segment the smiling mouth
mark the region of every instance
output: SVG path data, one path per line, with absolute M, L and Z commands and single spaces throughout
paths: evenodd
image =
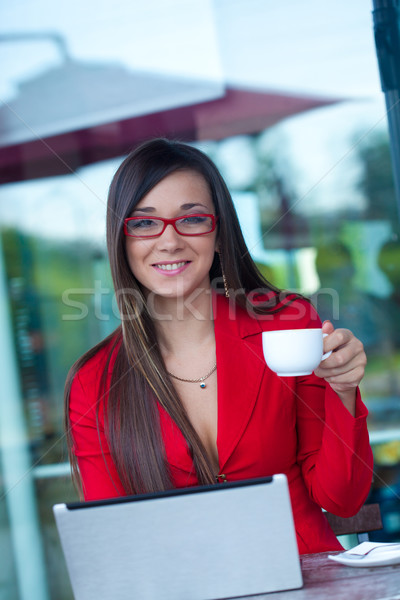
M 181 261 L 181 262 L 165 264 L 154 264 L 153 266 L 159 269 L 169 271 L 175 270 L 181 268 L 190 262 L 191 261 Z

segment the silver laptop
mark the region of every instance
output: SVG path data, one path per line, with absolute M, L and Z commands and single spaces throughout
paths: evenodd
M 57 504 L 53 508 L 74 593 L 76 600 L 215 600 L 298 588 L 302 586 L 302 577 L 286 477 L 282 474 L 267 478 L 174 490 L 155 494 L 132 496 L 102 501 L 68 504 Z

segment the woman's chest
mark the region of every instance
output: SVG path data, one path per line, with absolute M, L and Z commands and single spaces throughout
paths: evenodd
M 193 406 L 193 402 L 189 401 L 190 407 L 188 413 L 205 446 L 210 456 L 213 451 L 218 472 L 234 479 L 262 476 L 278 472 L 286 472 L 296 460 L 297 437 L 296 432 L 296 414 L 295 395 L 289 386 L 262 385 L 257 396 L 251 406 L 243 400 L 243 405 L 237 397 L 234 402 L 235 412 L 229 410 L 229 398 L 218 396 L 214 393 L 208 397 L 198 394 L 195 400 L 201 404 Z M 167 460 L 172 468 L 172 472 L 181 471 L 194 477 L 193 464 L 186 442 L 180 431 L 164 411 L 160 409 L 161 424 Z M 186 485 L 196 481 L 190 482 L 185 478 Z
M 213 375 L 201 384 L 198 383 L 174 382 L 175 387 L 188 417 L 190 421 L 206 450 L 213 467 L 216 474 L 218 473 L 218 455 L 217 444 L 218 422 L 218 401 L 217 376 Z

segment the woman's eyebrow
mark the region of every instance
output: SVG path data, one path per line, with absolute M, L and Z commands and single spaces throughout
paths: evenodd
M 189 210 L 195 207 L 201 207 L 210 210 L 206 205 L 199 203 L 185 203 L 180 206 L 180 210 Z M 133 213 L 139 212 L 152 213 L 156 212 L 156 208 L 149 206 L 147 207 L 139 207 L 135 208 L 132 212 Z
M 144 212 L 148 213 L 151 212 L 155 212 L 156 209 L 154 207 L 148 206 L 150 207 L 144 207 L 136 208 L 131 212 L 134 213 L 140 211 L 140 212 Z
M 198 206 L 200 206 L 209 210 L 209 207 L 205 206 L 204 204 L 198 203 L 186 203 L 180 206 L 182 207 L 179 207 L 183 210 L 188 210 Z

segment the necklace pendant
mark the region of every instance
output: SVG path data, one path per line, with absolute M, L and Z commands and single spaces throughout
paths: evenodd
M 202 389 L 206 388 L 206 384 L 203 382 L 200 383 L 200 388 L 202 388 Z

